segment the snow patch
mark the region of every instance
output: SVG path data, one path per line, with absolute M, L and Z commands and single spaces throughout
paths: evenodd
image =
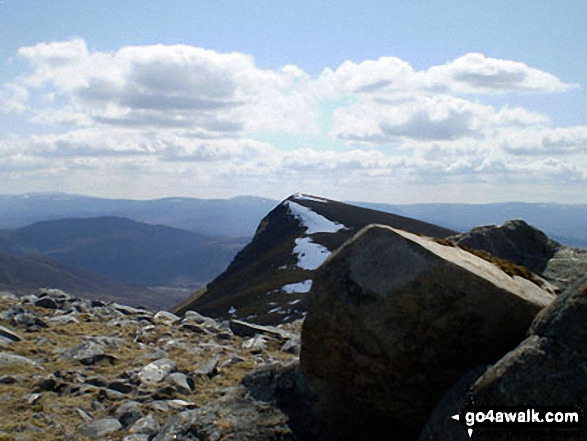
M 315 270 L 328 258 L 331 253 L 327 248 L 319 244 L 313 242 L 311 238 L 307 237 L 302 238 L 297 238 L 295 241 L 296 245 L 293 251 L 297 254 L 298 258 L 297 266 L 303 269 L 310 270 Z
M 313 280 L 309 279 L 302 282 L 290 284 L 286 285 L 282 287 L 282 290 L 289 294 L 296 293 L 306 293 L 310 291 L 312 285 L 312 281 Z
M 293 305 L 292 306 L 300 302 L 301 300 L 302 299 L 298 299 L 294 300 L 290 302 L 289 301 L 289 305 Z
M 302 200 L 318 202 L 323 203 L 328 203 L 328 200 L 323 198 L 316 197 L 301 193 L 297 193 L 293 195 L 294 198 L 298 200 Z
M 332 222 L 323 216 L 313 211 L 309 208 L 288 200 L 286 203 L 292 215 L 301 222 L 302 226 L 307 228 L 305 232 L 306 235 L 317 233 L 334 233 L 347 227 L 339 223 Z
M 228 311 L 229 314 L 233 316 L 236 316 L 236 312 L 237 312 L 236 308 L 233 306 L 231 306 Z

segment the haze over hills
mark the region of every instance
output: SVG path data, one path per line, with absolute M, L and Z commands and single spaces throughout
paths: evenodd
M 411 204 L 403 205 L 357 202 L 353 204 L 365 207 L 412 217 L 461 231 L 466 231 L 477 226 L 493 224 L 500 225 L 511 219 L 522 219 L 545 232 L 548 236 L 565 244 L 587 248 L 587 204 L 526 203 L 516 202 L 485 204 L 452 204 L 448 203 L 430 204 Z
M 262 323 L 276 324 L 302 317 L 306 309 L 306 294 L 311 289 L 313 273 L 331 253 L 362 228 L 370 224 L 382 224 L 433 237 L 445 237 L 455 233 L 455 231 L 417 220 L 312 196 L 298 194 L 290 197 L 281 203 L 262 220 L 253 239 L 235 258 L 226 271 L 209 284 L 204 292 L 199 292 L 176 307 L 174 311 L 181 313 L 191 309 L 216 317 L 236 316 Z
M 226 199 L 169 198 L 149 200 L 108 199 L 57 193 L 32 193 L 21 195 L 0 195 L 0 228 L 19 228 L 38 221 L 64 218 L 113 216 L 124 217 L 143 222 L 171 226 L 209 236 L 252 237 L 261 219 L 277 205 L 280 201 L 250 196 L 242 196 Z M 530 203 L 514 202 L 490 204 L 452 204 L 448 203 L 404 204 L 394 204 L 355 202 L 347 202 L 354 205 L 418 219 L 458 231 L 467 231 L 476 226 L 492 224 L 500 225 L 511 219 L 522 219 L 545 232 L 548 236 L 568 245 L 587 247 L 587 204 Z
M 110 216 L 124 217 L 143 222 L 170 226 L 209 236 L 252 237 L 260 219 L 276 205 L 277 201 L 251 196 L 242 196 L 226 199 L 168 198 L 148 200 L 108 199 L 94 197 L 57 193 L 32 193 L 20 195 L 0 195 L 0 228 L 19 228 L 39 221 L 69 218 L 80 218 Z
M 240 239 L 208 238 L 195 233 L 161 225 L 152 225 L 116 217 L 102 217 L 96 218 L 55 220 L 39 222 L 18 229 L 0 231 L 0 250 L 14 255 L 35 254 L 53 258 L 87 270 L 112 277 L 121 282 L 147 286 L 178 286 L 197 287 L 207 282 L 224 269 L 244 243 Z

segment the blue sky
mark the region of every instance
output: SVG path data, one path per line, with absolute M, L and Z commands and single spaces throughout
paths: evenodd
M 280 198 L 298 190 L 333 198 L 389 202 L 460 202 L 529 201 L 587 203 L 587 70 L 586 2 L 570 0 L 565 2 L 484 0 L 391 2 L 309 1 L 58 1 L 0 0 L 0 166 L 1 192 L 62 191 L 113 197 L 145 198 L 167 196 L 228 197 L 245 193 Z

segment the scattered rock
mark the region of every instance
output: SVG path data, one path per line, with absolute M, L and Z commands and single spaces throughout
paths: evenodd
M 41 366 L 38 363 L 26 357 L 10 353 L 0 352 L 0 368 L 11 366 L 22 365 L 29 365 L 39 367 Z
M 142 383 L 150 384 L 162 382 L 170 373 L 174 371 L 176 367 L 176 363 L 172 360 L 168 358 L 162 358 L 151 363 L 146 366 L 142 369 L 138 375 L 141 382 Z
M 80 433 L 87 437 L 92 438 L 103 438 L 104 436 L 117 431 L 123 427 L 118 420 L 113 418 L 106 418 L 84 423 L 79 427 Z
M 216 356 L 209 360 L 205 364 L 194 371 L 195 375 L 200 375 L 212 377 L 218 373 L 218 366 L 220 358 L 219 356 Z
M 183 393 L 190 393 L 193 389 L 194 384 L 192 380 L 188 378 L 184 373 L 176 372 L 171 374 L 167 377 L 166 381 L 175 387 L 179 391 Z
M 0 326 L 0 336 L 4 337 L 12 341 L 20 341 L 24 340 L 24 338 L 14 331 L 10 329 L 3 326 Z
M 253 337 L 243 341 L 242 348 L 248 350 L 252 353 L 261 353 L 266 347 L 266 342 L 265 338 L 261 335 L 257 335 Z
M 34 304 L 35 306 L 50 309 L 56 309 L 59 307 L 56 301 L 49 297 L 44 297 L 35 301 Z
M 161 428 L 157 420 L 153 414 L 148 414 L 148 415 L 136 421 L 132 426 L 129 431 L 132 434 L 140 434 L 153 435 L 159 432 Z
M 233 319 L 229 323 L 230 329 L 233 333 L 235 335 L 242 337 L 254 337 L 258 334 L 262 334 L 271 337 L 283 340 L 285 340 L 290 336 L 285 332 L 277 327 L 269 326 L 263 326 L 245 322 L 245 321 Z
M 170 312 L 166 311 L 159 311 L 153 316 L 154 320 L 171 325 L 175 324 L 181 321 L 181 318 L 174 314 Z

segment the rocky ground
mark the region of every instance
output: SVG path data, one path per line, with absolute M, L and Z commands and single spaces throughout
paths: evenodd
M 201 412 L 199 419 L 207 439 L 221 439 L 231 425 L 228 420 L 233 416 L 211 411 L 209 405 L 228 395 L 232 396 L 245 375 L 255 368 L 277 363 L 285 364 L 298 358 L 300 322 L 273 328 L 255 328 L 245 323 L 216 321 L 189 311 L 183 319 L 164 311 L 156 313 L 138 308 L 76 298 L 57 290 L 40 290 L 37 294 L 20 298 L 8 293 L 0 294 L 0 440 L 77 440 L 90 439 L 140 441 L 172 439 L 182 420 Z

